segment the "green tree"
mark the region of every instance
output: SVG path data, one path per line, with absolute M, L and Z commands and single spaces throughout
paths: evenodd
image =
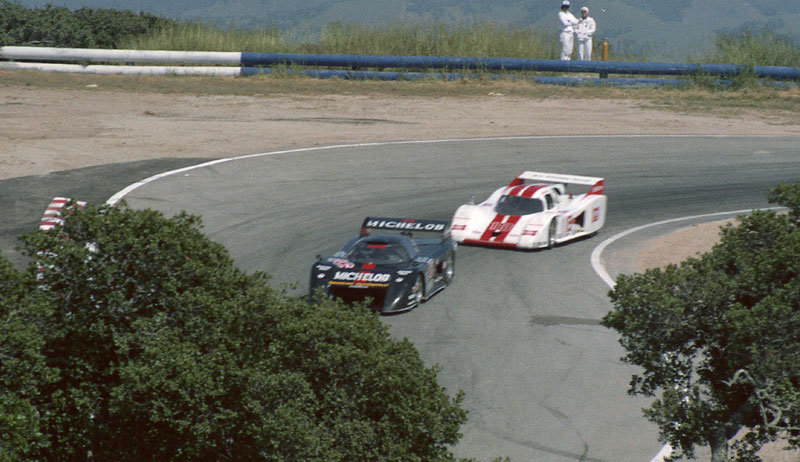
M 41 389 L 47 382 L 49 372 L 41 351 L 45 341 L 35 327 L 17 307 L 25 291 L 22 274 L 17 271 L 7 259 L 0 258 L 0 462 L 8 462 L 31 459 L 48 445 L 47 439 L 41 430 L 41 418 L 34 404 L 35 400 L 41 398 Z M 29 310 L 33 315 L 40 307 L 31 305 Z
M 768 200 L 790 208 L 788 215 L 760 210 L 740 219 L 740 225 L 723 227 L 720 241 L 708 253 L 662 269 L 653 269 L 640 274 L 619 276 L 610 296 L 615 308 L 603 318 L 603 325 L 619 331 L 626 354 L 623 361 L 642 367 L 642 373 L 633 376 L 629 393 L 657 397 L 644 412 L 648 419 L 659 425 L 661 438 L 686 455 L 693 458 L 696 445 L 710 445 L 713 462 L 729 460 L 729 439 L 742 429 L 746 429 L 745 436 L 734 443 L 733 454 L 737 460 L 759 460 L 755 453 L 766 442 L 786 437 L 791 448 L 800 448 L 800 271 L 800 186 L 782 185 L 769 192 Z
M 38 45 L 60 47 L 103 48 L 115 48 L 125 39 L 135 36 L 151 33 L 166 26 L 176 26 L 176 21 L 146 13 L 137 13 L 125 10 L 81 8 L 75 11 L 48 4 L 41 8 L 26 8 L 15 2 L 0 0 L 0 46 L 11 45 Z
M 452 397 L 436 382 L 437 369 L 426 367 L 411 343 L 392 339 L 383 323 L 365 308 L 349 308 L 330 301 L 313 306 L 271 287 L 265 274 L 248 275 L 235 268 L 226 250 L 201 234 L 199 218 L 182 213 L 169 219 L 152 210 L 132 210 L 124 205 L 70 211 L 62 228 L 22 235 L 26 250 L 38 262 L 23 273 L 16 272 L 4 259 L 0 266 L 0 306 L 3 310 L 0 325 L 0 449 L 12 448 L 10 459 L 69 460 L 281 460 L 339 461 L 360 460 L 430 461 L 454 459 L 448 448 L 459 440 L 458 428 L 466 419 L 461 392 Z

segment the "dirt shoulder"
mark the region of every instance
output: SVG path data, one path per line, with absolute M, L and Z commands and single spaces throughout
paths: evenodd
M 277 94 L 272 81 L 248 82 L 250 94 L 238 95 L 235 87 L 227 94 L 197 95 L 159 91 L 158 85 L 174 85 L 178 78 L 143 81 L 150 91 L 132 91 L 119 87 L 119 79 L 85 76 L 71 80 L 57 80 L 58 85 L 36 85 L 37 81 L 22 83 L 6 78 L 0 82 L 0 179 L 32 175 L 109 163 L 171 157 L 225 157 L 283 149 L 358 142 L 538 135 L 696 134 L 800 135 L 800 120 L 795 113 L 754 109 L 690 113 L 659 109 L 651 102 L 625 98 L 625 94 L 613 89 L 614 98 L 585 98 L 583 89 L 560 89 L 522 92 L 510 85 L 476 85 L 465 92 L 448 85 L 411 86 L 412 91 L 400 92 L 389 82 L 353 92 L 352 83 L 341 83 L 341 87 L 313 87 L 321 84 L 311 83 L 298 94 Z M 209 91 L 203 85 L 195 91 Z

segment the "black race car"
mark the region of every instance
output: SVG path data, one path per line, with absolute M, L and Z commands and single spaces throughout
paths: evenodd
M 310 279 L 310 295 L 312 299 L 322 291 L 328 297 L 341 299 L 347 303 L 369 301 L 370 308 L 385 314 L 401 312 L 412 309 L 452 283 L 455 272 L 455 258 L 456 242 L 449 237 L 449 221 L 367 217 L 364 221 L 360 235 L 349 240 L 340 251 L 329 257 L 318 256 L 318 260 L 312 265 Z M 369 230 L 380 230 L 380 233 L 370 234 Z

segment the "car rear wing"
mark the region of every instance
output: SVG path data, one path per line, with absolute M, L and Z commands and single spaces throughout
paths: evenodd
M 374 229 L 385 231 L 405 232 L 414 233 L 424 232 L 429 233 L 436 233 L 446 235 L 449 233 L 449 221 L 439 220 L 426 220 L 407 218 L 366 217 L 363 222 L 361 230 L 361 236 L 369 235 L 369 230 Z
M 604 178 L 584 176 L 526 171 L 516 177 L 508 186 L 515 186 L 525 184 L 531 182 L 541 182 L 584 185 L 591 186 L 587 195 L 602 195 L 604 191 Z

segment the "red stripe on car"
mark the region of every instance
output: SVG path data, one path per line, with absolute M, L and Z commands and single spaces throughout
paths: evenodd
M 501 224 L 506 216 L 507 215 L 497 214 L 496 215 L 486 228 L 484 232 L 481 236 L 479 240 L 484 241 L 488 240 L 492 235 L 493 231 Z
M 521 216 L 509 216 L 509 220 L 505 222 L 503 227 L 500 229 L 500 233 L 492 239 L 502 242 L 508 234 L 513 228 L 516 223 L 520 220 Z

